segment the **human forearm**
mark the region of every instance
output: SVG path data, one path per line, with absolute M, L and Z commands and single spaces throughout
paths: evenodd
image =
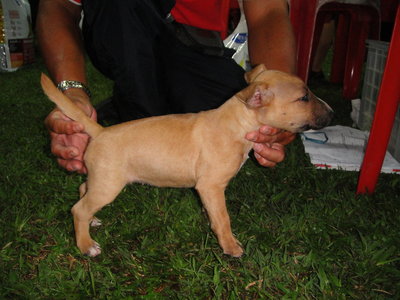
M 296 69 L 295 64 L 295 40 L 287 10 L 287 2 L 284 0 L 249 0 L 244 2 L 244 7 L 249 33 L 249 53 L 251 64 L 256 65 L 262 63 L 268 68 L 279 70 L 290 73 L 295 73 Z
M 81 7 L 64 0 L 41 0 L 39 6 L 37 21 L 37 34 L 43 58 L 47 68 L 51 76 L 56 83 L 66 80 L 74 80 L 86 83 L 85 64 L 82 39 L 79 24 L 81 13 Z M 45 123 L 50 132 L 51 140 L 51 151 L 58 159 L 59 164 L 67 170 L 85 173 L 85 166 L 83 162 L 83 156 L 89 139 L 88 135 L 84 133 L 84 129 L 82 125 L 68 118 L 59 109 L 54 109 L 46 118 Z M 96 120 L 96 113 L 90 102 L 89 96 L 81 88 L 69 88 L 64 93 L 83 109 L 87 115 Z
M 37 21 L 37 34 L 42 55 L 47 68 L 51 76 L 55 82 L 59 82 L 63 80 L 74 80 L 86 83 L 84 55 L 82 38 L 79 26 L 80 13 L 81 8 L 67 1 L 49 0 L 41 0 L 39 6 Z

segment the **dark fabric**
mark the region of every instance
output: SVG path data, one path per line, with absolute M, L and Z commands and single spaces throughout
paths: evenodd
M 167 0 L 116 0 L 112 1 L 102 0 L 84 0 L 83 4 L 84 14 L 83 32 L 87 51 L 94 65 L 105 75 L 115 81 L 113 102 L 117 109 L 122 121 L 163 114 L 193 112 L 215 108 L 219 106 L 236 92 L 246 86 L 243 76 L 245 72 L 231 58 L 202 54 L 180 43 L 166 24 L 164 16 L 165 12 L 156 3 Z

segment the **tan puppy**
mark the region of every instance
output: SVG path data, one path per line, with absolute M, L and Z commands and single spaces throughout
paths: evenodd
M 84 158 L 88 173 L 87 182 L 80 187 L 81 199 L 72 207 L 77 244 L 81 252 L 90 256 L 95 256 L 101 253 L 100 247 L 89 235 L 89 225 L 94 220 L 94 214 L 104 206 L 112 202 L 126 184 L 132 182 L 139 182 L 161 187 L 195 187 L 199 194 L 210 219 L 212 229 L 216 235 L 224 253 L 239 258 L 244 252 L 231 232 L 230 219 L 226 208 L 224 192 L 229 181 L 239 170 L 247 158 L 253 144 L 244 138 L 246 133 L 256 130 L 265 124 L 293 132 L 298 132 L 311 128 L 318 129 L 327 125 L 331 120 L 333 113 L 330 107 L 311 93 L 300 78 L 281 72 L 267 70 L 262 64 L 244 75 L 250 86 L 235 95 L 219 108 L 194 114 L 186 114 L 159 116 L 128 122 L 105 128 L 90 119 L 72 102 L 57 89 L 48 77 L 42 74 L 41 83 L 45 93 L 70 118 L 83 124 L 86 132 L 92 137 Z

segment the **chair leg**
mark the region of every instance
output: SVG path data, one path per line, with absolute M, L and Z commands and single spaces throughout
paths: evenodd
M 312 45 L 312 49 L 310 61 L 310 68 L 312 68 L 315 57 L 316 56 L 318 51 L 317 52 L 318 47 L 326 20 L 329 15 L 329 14 L 322 11 L 317 13 L 317 15 L 315 23 L 314 35 Z
M 354 99 L 357 95 L 361 77 L 362 69 L 365 60 L 366 48 L 365 41 L 367 40 L 370 30 L 370 14 L 364 11 L 361 11 L 356 13 L 352 13 L 352 19 L 349 30 L 349 40 L 346 61 L 343 89 L 343 97 L 348 100 Z
M 343 83 L 345 69 L 346 59 L 346 55 L 348 47 L 349 32 L 350 20 L 349 14 L 345 13 L 339 14 L 338 20 L 335 38 L 333 56 L 332 61 L 330 81 L 333 83 Z
M 398 76 L 398 68 L 400 65 L 400 4 L 397 10 L 396 19 L 389 48 L 386 64 L 382 79 L 377 101 L 376 109 L 365 154 L 358 179 L 357 194 L 362 194 L 367 193 L 372 194 L 375 190 L 376 185 L 382 166 L 394 121 L 400 99 L 400 79 Z
M 300 78 L 306 82 L 307 81 L 311 55 L 315 24 L 316 18 L 317 0 L 308 0 L 306 5 L 304 5 L 304 2 L 299 0 L 290 0 L 290 16 L 293 28 L 295 33 L 297 45 L 297 73 Z

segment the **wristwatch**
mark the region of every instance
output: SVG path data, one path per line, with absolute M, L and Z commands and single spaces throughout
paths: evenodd
M 57 88 L 61 91 L 63 92 L 71 88 L 75 88 L 82 89 L 89 97 L 89 98 L 91 97 L 91 93 L 87 86 L 81 82 L 77 81 L 69 80 L 64 80 L 59 83 L 58 82 Z

